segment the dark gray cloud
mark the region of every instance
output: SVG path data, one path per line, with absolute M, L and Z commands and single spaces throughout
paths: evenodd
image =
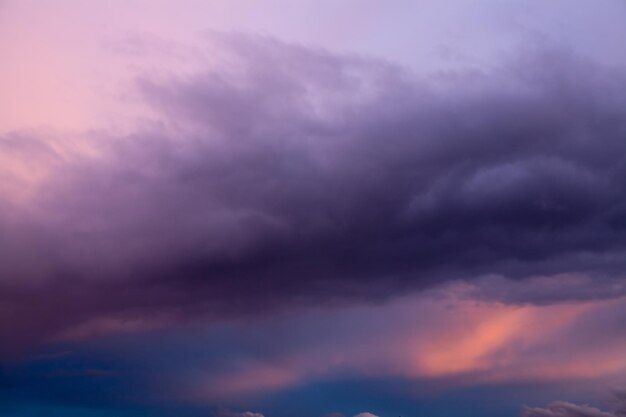
M 514 279 L 571 273 L 612 277 L 624 269 L 626 241 L 626 93 L 624 72 L 595 66 L 563 53 L 537 54 L 487 74 L 442 74 L 427 80 L 415 80 L 402 68 L 369 58 L 337 55 L 262 38 L 231 36 L 221 40 L 231 55 L 227 65 L 191 75 L 138 79 L 138 88 L 158 117 L 125 138 L 112 138 L 101 132 L 90 132 L 90 139 L 99 146 L 101 156 L 65 159 L 41 145 L 55 170 L 28 203 L 28 211 L 8 200 L 1 204 L 0 279 L 0 334 L 28 340 L 49 336 L 93 318 L 157 317 L 165 321 L 179 316 L 248 314 L 302 305 L 388 297 L 408 290 L 428 287 L 448 279 L 469 279 L 491 273 Z

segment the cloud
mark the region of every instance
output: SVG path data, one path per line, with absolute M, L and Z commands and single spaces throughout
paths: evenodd
M 291 45 L 261 37 L 225 36 L 219 41 L 229 58 L 206 70 L 187 76 L 139 77 L 138 89 L 156 116 L 125 137 L 113 137 L 103 132 L 86 132 L 89 149 L 69 155 L 55 146 L 22 145 L 38 151 L 47 170 L 31 186 L 27 199 L 5 195 L 0 201 L 0 307 L 0 335 L 11 335 L 13 348 L 72 333 L 87 322 L 108 323 L 108 329 L 134 328 L 123 323 L 165 323 L 190 317 L 222 318 L 317 305 L 380 299 L 454 279 L 470 279 L 490 274 L 516 279 L 564 274 L 612 276 L 623 271 L 626 245 L 623 139 L 626 130 L 624 74 L 594 66 L 562 53 L 521 58 L 514 67 L 483 75 L 461 74 L 419 81 L 403 69 L 383 61 Z M 0 143 L 15 143 L 6 135 Z
M 260 413 L 248 412 L 250 411 L 242 412 L 236 412 L 230 411 L 222 410 L 217 413 L 217 417 L 264 417 L 264 415 Z M 375 415 L 368 412 L 363 412 L 365 413 L 359 413 L 353 417 L 379 417 Z M 338 413 L 333 413 L 327 416 L 343 416 L 342 414 Z
M 225 410 L 221 410 L 217 412 L 216 417 L 264 417 L 264 415 L 260 413 L 252 412 L 248 411 L 242 412 L 237 412 Z
M 554 402 L 546 408 L 528 408 L 524 410 L 521 416 L 524 417 L 615 417 L 615 414 L 605 412 L 593 407 L 585 405 L 578 405 L 566 402 Z
M 587 300 L 608 300 L 623 297 L 626 293 L 626 282 L 621 274 L 614 274 L 610 276 L 578 274 L 559 274 L 544 276 L 532 276 L 522 280 L 507 279 L 501 276 L 487 276 L 475 280 L 460 287 L 458 293 L 469 299 L 478 299 L 504 302 L 510 304 L 524 304 L 547 305 L 562 302 L 583 302 Z
M 577 405 L 569 402 L 559 401 L 553 403 L 544 408 L 534 408 L 526 407 L 520 417 L 622 417 L 626 416 L 626 391 L 617 390 L 612 393 L 612 402 L 613 410 L 610 412 L 601 411 L 600 409 L 587 405 Z

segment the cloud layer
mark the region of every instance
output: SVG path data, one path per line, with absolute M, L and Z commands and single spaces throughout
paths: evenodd
M 611 286 L 624 268 L 626 189 L 624 73 L 596 67 L 567 54 L 552 52 L 525 57 L 490 74 L 449 74 L 418 81 L 402 68 L 369 58 L 333 54 L 258 37 L 220 36 L 221 56 L 206 71 L 184 76 L 140 77 L 136 85 L 155 116 L 126 137 L 113 137 L 105 132 L 87 132 L 78 144 L 20 133 L 7 134 L 0 138 L 1 147 L 17 154 L 2 181 L 5 191 L 0 202 L 0 307 L 0 334 L 11 334 L 16 344 L 77 333 L 88 322 L 90 331 L 129 325 L 141 329 L 187 316 L 223 317 L 348 300 L 379 299 L 453 279 L 470 279 L 490 274 L 517 279 L 564 274 L 594 276 L 596 286 L 609 276 Z M 22 161 L 41 161 L 33 176 Z

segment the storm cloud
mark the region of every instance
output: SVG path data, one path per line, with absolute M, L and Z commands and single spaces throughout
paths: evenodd
M 260 37 L 221 36 L 225 60 L 192 74 L 140 75 L 135 86 L 153 115 L 125 137 L 98 131 L 84 133 L 90 151 L 65 153 L 45 139 L 14 133 L 0 138 L 1 150 L 13 147 L 41 162 L 43 173 L 25 196 L 0 199 L 0 309 L 0 336 L 10 335 L 16 345 L 75 332 L 86 322 L 114 329 L 128 325 L 141 328 L 191 316 L 226 317 L 312 305 L 382 299 L 455 279 L 471 279 L 491 274 L 513 279 L 570 274 L 598 277 L 594 285 L 611 276 L 610 286 L 625 267 L 626 229 L 626 76 L 622 70 L 598 67 L 563 51 L 534 52 L 485 73 L 444 73 L 420 80 L 401 67 L 371 58 L 337 54 Z M 14 191 L 20 166 L 1 182 Z

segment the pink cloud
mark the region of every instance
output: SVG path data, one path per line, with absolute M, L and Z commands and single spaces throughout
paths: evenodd
M 593 328 L 599 326 L 619 326 L 618 320 L 603 324 L 604 316 L 626 310 L 626 300 L 596 301 L 546 306 L 536 305 L 508 305 L 495 302 L 466 300 L 450 296 L 435 299 L 431 294 L 408 297 L 379 307 L 356 307 L 332 313 L 335 330 L 318 332 L 310 323 L 324 322 L 328 313 L 319 313 L 291 319 L 297 324 L 301 319 L 314 335 L 307 344 L 294 346 L 273 360 L 244 361 L 245 367 L 204 374 L 196 373 L 182 377 L 184 397 L 203 402 L 208 399 L 229 398 L 287 389 L 311 379 L 330 378 L 343 372 L 370 377 L 399 377 L 413 379 L 445 380 L 447 386 L 473 385 L 479 383 L 505 383 L 527 381 L 550 381 L 557 383 L 568 380 L 587 381 L 610 380 L 626 373 L 626 359 L 622 353 L 626 348 L 626 339 L 616 334 L 608 343 L 600 345 L 580 343 L 585 339 L 594 337 Z M 298 339 L 297 333 L 291 337 Z

